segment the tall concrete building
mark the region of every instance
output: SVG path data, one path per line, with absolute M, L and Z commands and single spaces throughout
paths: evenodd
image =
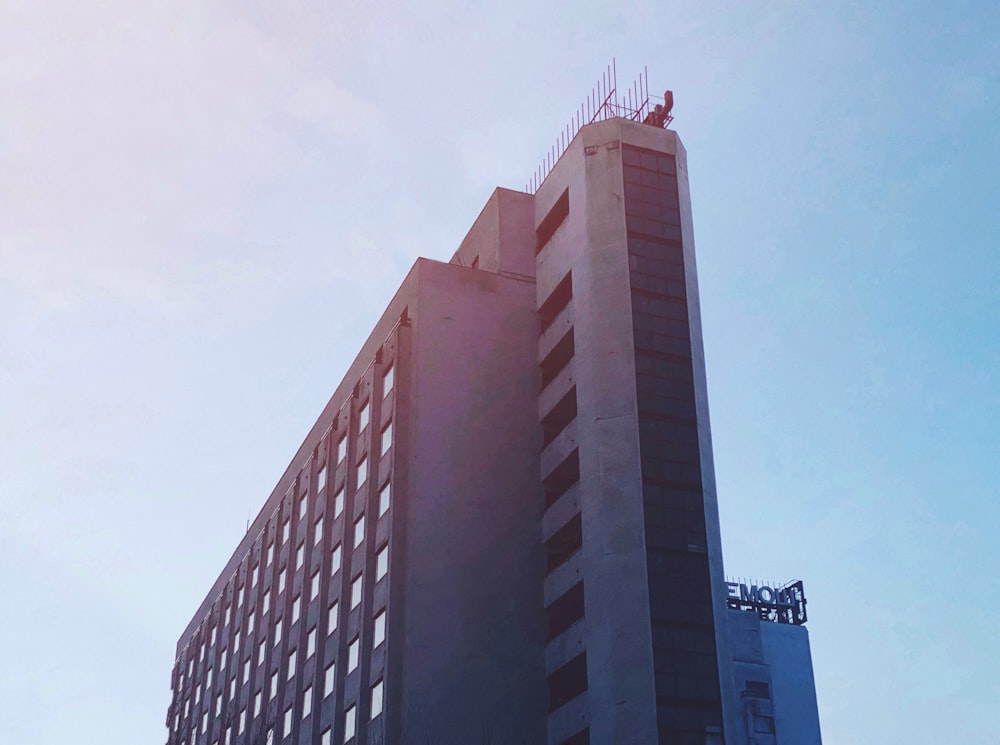
M 167 723 L 170 745 L 386 743 L 392 745 L 571 745 L 615 743 L 734 744 L 745 729 L 727 617 L 686 156 L 675 132 L 630 118 L 612 117 L 581 127 L 533 193 L 496 189 L 449 264 L 418 259 L 178 642 Z

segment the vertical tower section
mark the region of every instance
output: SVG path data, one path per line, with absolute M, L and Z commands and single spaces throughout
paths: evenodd
M 723 578 L 694 254 L 684 152 L 675 135 L 667 133 L 666 149 L 656 142 L 622 143 L 622 161 L 633 334 L 647 566 L 658 725 L 661 742 L 722 742 L 724 719 L 723 692 L 728 681 L 724 615 L 719 596 Z
M 674 132 L 618 118 L 584 126 L 536 192 L 536 266 L 539 336 L 541 463 L 545 500 L 542 531 L 547 555 L 544 589 L 548 634 L 545 656 L 549 692 L 548 745 L 648 742 L 722 745 L 733 711 L 725 620 L 724 578 L 712 455 L 691 214 L 684 150 Z

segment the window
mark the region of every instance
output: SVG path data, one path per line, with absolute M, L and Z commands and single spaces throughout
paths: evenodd
M 244 662 L 242 679 L 244 683 L 248 682 L 250 674 L 251 662 L 252 658 L 248 657 Z
M 352 610 L 360 605 L 362 597 L 363 585 L 363 575 L 359 574 L 353 581 L 351 587 L 351 610 Z
M 566 307 L 572 299 L 572 275 L 570 271 L 556 286 L 538 309 L 538 314 L 540 319 L 541 331 L 545 331 Z
M 282 593 L 285 588 L 286 584 L 286 572 L 284 568 L 279 572 L 278 594 Z
M 329 696 L 334 692 L 335 678 L 335 670 L 336 666 L 335 662 L 327 666 L 325 670 L 323 692 L 325 697 Z
M 311 714 L 312 704 L 312 686 L 307 686 L 304 690 L 303 694 L 302 711 L 302 719 L 304 719 Z
M 375 616 L 373 626 L 373 641 L 372 643 L 373 649 L 377 647 L 384 642 L 385 638 L 386 622 L 386 611 L 383 609 Z
M 314 625 L 309 631 L 307 635 L 307 648 L 306 657 L 307 659 L 315 653 L 316 647 L 317 628 Z
M 276 671 L 272 674 L 271 679 L 269 693 L 269 699 L 273 699 L 276 697 L 278 690 L 278 671 Z
M 381 448 L 380 453 L 384 455 L 390 448 L 392 444 L 392 422 L 390 421 L 381 432 Z
M 394 383 L 394 366 L 389 366 L 383 375 L 382 382 L 383 397 L 388 395 L 392 391 Z
M 301 496 L 299 506 L 299 520 L 303 519 L 306 515 L 308 511 L 308 496 L 305 492 Z
M 569 200 L 568 189 L 565 189 L 548 213 L 541 221 L 536 231 L 536 255 L 545 246 L 568 215 L 569 211 Z
M 284 716 L 284 720 L 283 735 L 286 737 L 291 734 L 293 708 L 290 705 L 286 710 Z
M 261 603 L 262 615 L 266 615 L 269 610 L 270 599 L 270 595 L 269 591 L 265 591 L 262 596 Z
M 368 465 L 368 459 L 366 454 L 357 464 L 357 488 L 360 489 L 365 483 L 367 479 Z
M 343 487 L 335 494 L 333 507 L 334 511 L 334 520 L 342 514 L 344 507 L 344 490 Z
M 319 569 L 312 576 L 310 586 L 310 598 L 315 598 L 319 596 L 321 576 Z
M 262 690 L 257 690 L 254 701 L 254 714 L 259 715 L 262 713 L 261 707 L 262 699 Z
M 217 627 L 213 626 L 211 630 L 210 639 L 210 645 L 214 645 L 216 641 L 217 635 Z
M 295 671 L 296 659 L 296 650 L 293 650 L 289 653 L 288 658 L 287 679 L 291 679 L 294 675 Z
M 275 628 L 274 640 L 273 644 L 275 647 L 280 643 L 282 636 L 282 620 L 280 617 L 276 619 Z
M 357 714 L 356 705 L 352 705 L 345 711 L 345 720 L 344 739 L 345 743 L 354 738 L 356 732 Z
M 359 409 L 358 418 L 358 433 L 362 432 L 368 425 L 370 418 L 370 404 L 367 400 Z
M 250 582 L 249 585 L 251 589 L 256 586 L 258 578 L 259 568 L 258 566 L 254 566 L 251 572 Z
M 295 566 L 296 570 L 302 567 L 304 558 L 304 543 L 299 545 L 296 551 L 296 555 Z
M 581 517 L 579 512 L 545 542 L 546 556 L 546 574 L 551 572 L 566 561 L 582 547 L 582 526 Z
M 326 728 L 321 735 L 321 745 L 332 745 L 332 728 Z
M 579 620 L 584 617 L 584 585 L 582 579 L 546 608 L 548 631 L 547 640 L 552 640 Z
M 387 575 L 388 569 L 388 546 L 386 543 L 378 552 L 376 558 L 376 571 L 375 582 L 377 582 Z
M 273 542 L 268 545 L 266 553 L 266 566 L 270 566 L 273 562 L 274 550 L 274 546 Z
M 549 691 L 549 712 L 554 711 L 588 689 L 586 653 L 584 652 L 571 660 L 548 676 L 547 680 Z
M 290 536 L 290 520 L 287 516 L 282 526 L 282 539 L 281 541 L 283 546 L 289 540 Z
M 251 612 L 247 619 L 246 630 L 248 637 L 252 636 L 254 629 L 255 619 L 255 615 L 251 610 Z
M 329 606 L 329 632 L 332 634 L 338 627 L 339 603 L 335 601 Z
M 246 718 L 246 708 L 240 711 L 238 734 L 242 734 L 245 730 Z
M 317 481 L 316 492 L 317 494 L 322 491 L 326 484 L 327 476 L 327 468 L 325 464 L 318 469 L 317 475 Z
M 380 678 L 371 688 L 371 719 L 373 719 L 382 713 L 383 703 L 383 682 Z
M 363 513 L 357 520 L 354 525 L 354 548 L 356 548 L 364 541 L 365 523 L 365 516 Z
M 314 542 L 317 546 L 321 543 L 323 534 L 323 518 L 321 515 L 316 521 L 314 525 Z
M 347 453 L 347 438 L 345 434 L 338 442 L 337 451 L 337 460 L 338 464 L 343 461 L 346 457 Z
M 579 449 L 574 449 L 550 474 L 543 479 L 543 486 L 545 490 L 545 508 L 550 507 L 566 492 L 579 481 L 580 472 L 579 467 Z
M 294 625 L 300 617 L 301 607 L 301 595 L 297 595 L 293 600 L 292 607 L 291 624 Z
M 263 662 L 265 653 L 266 645 L 266 639 L 261 639 L 258 646 L 256 662 L 258 666 Z
M 232 700 L 235 698 L 236 684 L 236 678 L 234 673 L 234 677 L 230 680 L 230 688 L 229 699 Z M 187 712 L 184 713 L 187 715 Z
M 202 714 L 201 725 L 200 730 L 203 735 L 207 729 L 208 721 L 208 715 L 207 711 Z
M 355 637 L 349 644 L 348 655 L 347 674 L 349 674 L 357 668 L 359 661 L 360 642 L 359 637 Z
M 389 508 L 391 499 L 391 481 L 387 481 L 381 489 L 379 493 L 379 515 L 380 517 L 386 513 Z
M 341 544 L 338 543 L 333 549 L 331 555 L 331 567 L 330 572 L 333 574 L 340 570 L 342 562 L 342 549 Z

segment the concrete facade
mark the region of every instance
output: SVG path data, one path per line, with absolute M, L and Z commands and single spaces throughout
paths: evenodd
M 167 722 L 170 745 L 294 743 L 424 745 L 583 745 L 590 743 L 721 745 L 743 732 L 727 618 L 686 158 L 676 133 L 617 118 L 583 127 L 535 194 L 497 189 L 448 264 L 419 258 L 178 643 Z
M 728 614 L 733 664 L 733 687 L 739 700 L 740 714 L 733 742 L 742 745 L 821 745 L 820 725 L 808 634 L 806 627 L 763 620 L 752 612 L 729 610 Z

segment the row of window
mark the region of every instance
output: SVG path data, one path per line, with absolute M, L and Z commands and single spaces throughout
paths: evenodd
M 279 527 L 276 522 L 279 509 L 274 510 L 274 538 L 266 527 L 260 541 L 268 541 L 257 564 L 235 572 L 228 589 L 232 598 L 224 608 L 225 598 L 215 605 L 214 623 L 192 635 L 197 653 L 191 656 L 185 648 L 186 668 L 179 666 L 175 689 L 175 733 L 179 730 L 181 713 L 187 720 L 193 702 L 196 708 L 212 693 L 216 672 L 208 651 L 216 645 L 221 627 L 222 645 L 218 668 L 221 672 L 230 667 L 229 706 L 235 701 L 240 663 L 240 640 L 245 634 L 247 641 L 241 679 L 247 685 L 255 661 L 257 667 L 264 662 L 267 638 L 260 638 L 255 656 L 252 652 L 255 614 L 260 607 L 263 623 L 270 609 L 272 593 L 279 615 L 284 604 L 279 601 L 290 578 L 306 566 L 308 533 L 302 537 L 286 563 L 278 569 L 275 581 L 253 594 L 265 571 L 276 563 L 276 550 L 292 540 L 292 519 L 288 512 L 295 503 L 294 487 L 282 505 L 286 514 Z M 307 604 L 320 595 L 323 580 L 340 572 L 343 556 L 342 541 L 338 541 L 322 564 L 302 585 L 290 603 L 289 612 L 276 617 L 270 648 L 277 661 L 284 619 L 289 617 L 289 629 L 297 623 L 302 613 L 303 595 Z M 312 525 L 311 544 L 322 550 L 325 519 L 332 509 L 332 521 L 340 517 L 345 509 L 346 476 L 329 503 L 324 497 L 328 479 L 327 463 L 320 462 L 315 472 L 316 517 Z M 308 472 L 297 481 L 299 493 L 296 525 L 307 525 L 310 508 Z M 204 732 L 220 707 L 221 689 L 198 720 L 191 722 L 192 742 L 199 731 Z M 388 540 L 384 540 L 374 555 L 375 584 L 387 575 L 389 563 Z M 374 507 L 379 518 L 386 514 L 391 504 L 391 478 L 379 487 Z M 362 604 L 364 577 L 360 570 L 349 583 L 350 607 L 348 613 Z M 385 640 L 385 607 L 373 617 L 371 630 L 372 650 Z M 357 549 L 365 539 L 365 511 L 354 520 L 351 535 L 343 538 Z M 238 726 L 225 728 L 243 732 L 249 710 L 251 717 L 261 713 L 262 685 L 254 695 L 254 706 L 242 709 Z M 355 421 L 359 435 L 369 427 L 372 415 L 370 398 L 358 407 Z M 346 675 L 358 667 L 361 638 L 357 635 L 348 645 Z M 355 464 L 355 491 L 368 482 L 368 456 L 366 452 Z M 379 453 L 384 455 L 392 446 L 393 426 L 391 418 L 381 429 L 378 441 Z M 304 636 L 305 660 L 317 652 L 318 624 L 314 624 Z M 326 616 L 329 636 L 338 628 L 339 600 L 332 599 Z M 391 366 L 382 374 L 382 392 L 385 397 L 393 390 L 395 368 Z M 330 663 L 325 673 L 326 695 L 334 688 L 335 663 Z M 287 680 L 293 678 L 298 648 L 288 652 Z M 337 442 L 338 466 L 347 456 L 347 435 Z M 301 717 L 308 716 L 312 708 L 311 687 L 306 688 Z M 381 686 L 373 691 L 373 717 L 381 713 Z M 269 701 L 279 695 L 278 670 L 274 669 Z M 316 461 L 325 460 L 323 452 L 315 452 Z M 226 630 L 234 630 L 230 644 Z M 245 607 L 248 616 L 240 629 Z

